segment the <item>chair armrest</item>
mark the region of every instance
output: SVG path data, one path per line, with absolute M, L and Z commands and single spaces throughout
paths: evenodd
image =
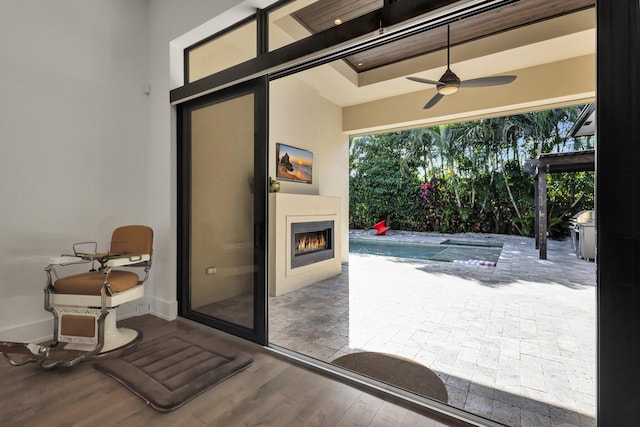
M 63 255 L 56 257 L 49 257 L 49 265 L 62 265 L 62 266 L 66 265 L 84 263 L 89 262 L 81 257 L 71 255 Z
M 93 254 L 97 253 L 97 242 L 91 241 L 84 242 L 73 243 L 73 251 L 76 256 L 81 256 L 84 254 L 92 253 Z
M 127 255 L 117 256 L 109 259 L 105 264 L 108 267 L 117 267 L 136 264 L 150 260 L 150 254 L 129 254 Z

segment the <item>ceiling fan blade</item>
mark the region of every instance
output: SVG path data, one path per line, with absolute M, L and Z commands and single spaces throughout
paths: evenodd
M 438 102 L 445 96 L 439 93 L 436 93 L 427 103 L 423 108 L 424 109 L 428 109 L 432 107 L 438 103 Z
M 502 76 L 485 77 L 467 80 L 460 83 L 460 87 L 483 87 L 503 85 L 508 84 L 514 81 L 518 77 L 514 75 L 504 75 Z
M 440 84 L 440 82 L 432 80 L 416 77 L 405 77 L 409 80 L 421 83 L 436 85 Z

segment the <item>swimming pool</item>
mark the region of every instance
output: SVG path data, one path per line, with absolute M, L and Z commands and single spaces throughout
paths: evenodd
M 427 260 L 433 260 L 471 264 L 494 265 L 498 262 L 503 244 L 493 242 L 479 242 L 449 239 L 438 244 L 406 242 L 372 239 L 363 239 L 349 238 L 349 253 L 376 255 L 403 258 Z

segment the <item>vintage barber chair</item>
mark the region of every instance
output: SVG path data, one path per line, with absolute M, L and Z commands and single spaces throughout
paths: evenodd
M 69 367 L 102 354 L 134 345 L 142 339 L 140 331 L 116 327 L 116 307 L 144 296 L 144 283 L 148 277 L 151 265 L 153 237 L 153 231 L 150 227 L 138 225 L 118 227 L 113 233 L 106 253 L 96 253 L 97 245 L 94 241 L 74 244 L 74 254 L 51 258 L 45 270 L 48 279 L 45 290 L 44 309 L 52 313 L 54 320 L 53 343 L 33 344 L 10 342 L 0 342 L 0 351 L 12 365 L 19 366 L 28 363 L 39 363 L 43 368 Z M 91 264 L 91 271 L 59 278 L 56 269 L 81 263 Z M 132 270 L 143 269 L 141 276 Z

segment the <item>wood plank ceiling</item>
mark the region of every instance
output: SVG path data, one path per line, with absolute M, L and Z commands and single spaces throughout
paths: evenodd
M 465 43 L 498 33 L 586 9 L 595 7 L 595 0 L 520 0 L 512 4 L 459 21 L 451 24 L 451 46 Z M 446 48 L 446 27 L 443 26 L 399 41 L 347 57 L 345 61 L 357 72 L 366 71 Z M 384 0 L 320 0 L 292 14 L 294 18 L 310 31 L 316 33 L 336 25 L 336 18 L 344 22 L 382 7 Z

